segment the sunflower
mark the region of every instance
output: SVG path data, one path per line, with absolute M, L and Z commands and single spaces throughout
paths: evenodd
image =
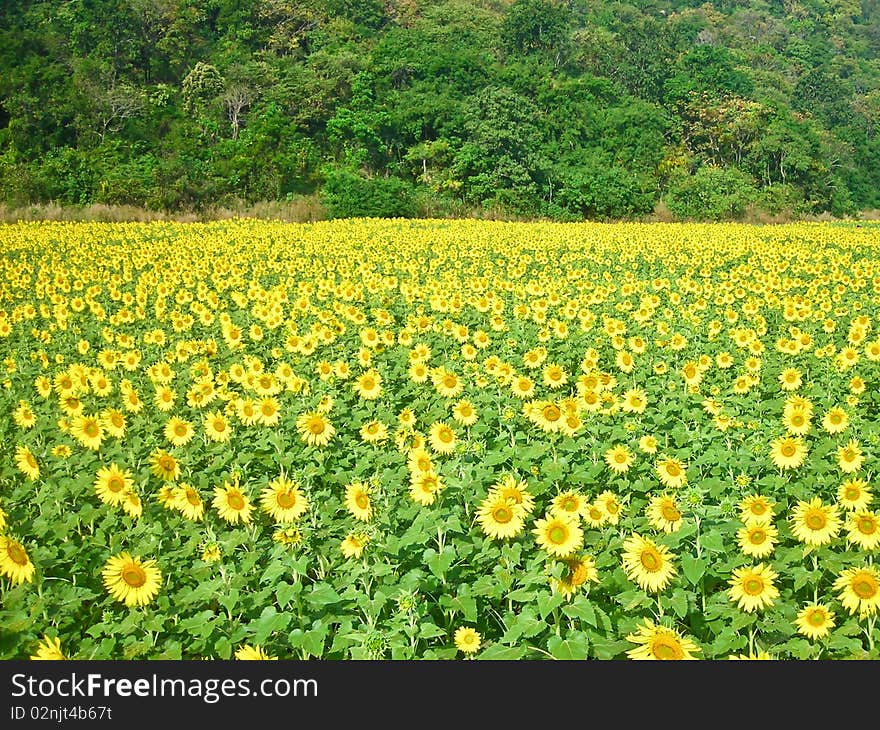
M 618 444 L 613 447 L 608 449 L 604 454 L 604 459 L 609 468 L 615 472 L 621 474 L 627 471 L 633 463 L 633 456 L 626 446 Z
M 657 439 L 651 435 L 644 435 L 639 439 L 638 446 L 639 450 L 647 454 L 652 454 L 656 453 L 658 446 Z
M 34 481 L 39 477 L 40 473 L 39 465 L 34 455 L 26 445 L 17 445 L 15 453 L 15 464 L 19 471 L 26 476 L 29 480 Z
M 346 487 L 344 504 L 346 508 L 356 519 L 363 521 L 369 521 L 373 515 L 373 510 L 370 495 L 370 487 L 365 483 L 360 481 L 356 481 L 351 483 Z
M 221 518 L 232 524 L 240 522 L 248 524 L 251 520 L 251 512 L 253 508 L 247 495 L 235 484 L 224 483 L 224 487 L 215 487 L 212 503 L 217 510 Z
M 151 456 L 151 473 L 157 477 L 165 481 L 176 481 L 180 475 L 180 466 L 175 457 L 163 450 L 157 450 Z
M 733 570 L 733 575 L 729 582 L 731 587 L 727 591 L 730 599 L 737 602 L 739 608 L 749 613 L 772 606 L 779 593 L 773 582 L 778 576 L 770 566 L 760 563 L 756 566 L 746 567 Z
M 262 425 L 270 427 L 277 425 L 280 419 L 281 413 L 279 400 L 273 396 L 266 396 L 259 401 L 257 412 L 257 418 Z
M 433 384 L 439 395 L 445 398 L 452 398 L 456 397 L 462 392 L 464 385 L 461 379 L 455 373 L 448 371 L 443 368 L 439 368 L 432 380 Z
M 780 437 L 771 441 L 770 457 L 773 463 L 777 468 L 784 469 L 791 469 L 798 468 L 803 462 L 806 456 L 807 448 L 802 440 L 798 437 Z
M 244 644 L 235 651 L 235 658 L 238 660 L 275 660 L 278 658 L 268 654 L 259 644 L 252 646 L 249 644 Z
M 564 569 L 562 577 L 551 581 L 552 588 L 567 597 L 571 597 L 579 590 L 590 582 L 599 582 L 598 573 L 594 559 L 589 556 L 563 559 Z
M 839 505 L 848 511 L 856 511 L 866 509 L 874 499 L 866 481 L 854 478 L 846 481 L 839 487 L 837 495 Z
M 432 449 L 438 453 L 443 454 L 449 454 L 454 453 L 457 441 L 455 433 L 450 426 L 442 422 L 436 422 L 429 427 L 428 439 Z
M 30 656 L 30 660 L 67 660 L 68 658 L 63 653 L 61 648 L 60 639 L 56 637 L 52 638 L 44 635 L 42 641 L 37 648 L 36 653 Z
M 94 484 L 95 492 L 101 501 L 111 506 L 119 506 L 125 501 L 127 493 L 132 489 L 134 481 L 130 472 L 121 470 L 115 463 L 107 467 L 103 467 L 98 470 Z
M 616 495 L 611 491 L 607 490 L 601 493 L 596 497 L 595 502 L 602 509 L 606 516 L 605 519 L 609 524 L 617 525 L 621 515 L 622 508 Z
M 204 515 L 204 503 L 198 491 L 192 486 L 186 483 L 182 483 L 177 486 L 173 492 L 174 500 L 172 506 L 176 509 L 187 519 L 193 521 L 198 521 L 202 519 Z
M 364 549 L 369 541 L 369 536 L 364 533 L 356 533 L 352 532 L 347 535 L 341 543 L 340 547 L 344 557 L 349 558 L 353 557 L 357 558 L 361 557 Z
M 412 474 L 425 473 L 434 471 L 434 466 L 429 452 L 423 448 L 416 448 L 409 451 L 407 462 L 407 467 Z
M 626 640 L 638 646 L 625 652 L 629 658 L 635 660 L 692 660 L 696 659 L 695 655 L 702 650 L 688 637 L 680 635 L 677 631 L 659 624 L 655 625 L 651 620 L 645 619 L 643 623 L 637 626 L 637 632 L 626 636 Z
M 460 424 L 468 427 L 473 425 L 477 422 L 478 418 L 476 410 L 471 402 L 467 400 L 460 400 L 452 409 L 453 418 Z
M 533 531 L 539 546 L 554 557 L 565 558 L 582 546 L 583 533 L 576 520 L 548 513 L 543 519 L 536 520 Z
M 664 494 L 652 497 L 646 509 L 646 516 L 651 526 L 656 529 L 668 533 L 676 532 L 681 527 L 683 520 L 682 514 L 674 498 L 667 494 Z
M 635 533 L 631 537 L 624 541 L 623 547 L 622 564 L 628 578 L 636 582 L 644 590 L 650 592 L 657 592 L 663 590 L 676 573 L 673 563 L 673 557 L 669 549 Z
M 375 400 L 382 394 L 382 379 L 378 372 L 374 369 L 370 369 L 359 376 L 352 385 L 357 395 L 365 400 Z
M 837 453 L 838 467 L 845 473 L 852 473 L 857 471 L 863 466 L 864 458 L 859 444 L 856 440 L 851 440 L 845 445 L 838 448 Z
M 863 509 L 862 511 L 848 513 L 847 518 L 848 542 L 858 545 L 863 550 L 872 551 L 880 545 L 880 515 Z
M 464 654 L 469 655 L 475 654 L 479 650 L 481 643 L 481 635 L 474 629 L 470 627 L 460 627 L 455 632 L 453 638 L 455 647 Z
M 850 614 L 859 613 L 862 617 L 875 614 L 880 606 L 880 573 L 872 564 L 861 568 L 845 569 L 835 581 L 834 586 L 839 592 L 838 598 Z
M 818 603 L 810 603 L 798 612 L 795 624 L 798 632 L 812 640 L 826 637 L 835 624 L 834 620 L 835 614 L 828 606 Z
M 109 558 L 102 571 L 104 585 L 113 598 L 129 606 L 146 605 L 158 594 L 161 582 L 161 573 L 154 560 L 141 561 L 140 557 L 133 557 L 127 552 L 122 552 L 117 555 Z
M 22 544 L 12 538 L 0 535 L 0 574 L 8 577 L 13 585 L 32 581 L 35 567 Z
M 578 520 L 586 504 L 584 497 L 575 491 L 568 491 L 558 494 L 552 501 L 550 509 L 552 514 L 568 517 L 574 520 Z
M 535 504 L 533 495 L 528 491 L 528 487 L 525 481 L 518 480 L 512 475 L 508 474 L 495 484 L 492 487 L 489 491 L 489 496 L 499 495 L 511 501 L 515 505 L 522 509 L 525 514 L 531 514 L 534 509 Z
M 432 471 L 421 472 L 411 477 L 410 496 L 414 501 L 424 506 L 428 506 L 434 503 L 443 486 L 439 475 Z
M 126 424 L 125 417 L 123 413 L 115 409 L 108 409 L 102 412 L 100 419 L 101 426 L 110 436 L 121 439 L 125 436 Z
M 658 461 L 655 467 L 655 472 L 663 485 L 668 488 L 679 488 L 687 482 L 687 477 L 685 467 L 681 461 L 670 457 L 666 457 Z
M 382 443 L 388 439 L 388 430 L 384 423 L 378 420 L 373 420 L 363 425 L 360 430 L 360 435 L 363 441 L 370 443 Z
M 308 510 L 309 502 L 299 485 L 283 477 L 277 477 L 261 492 L 261 509 L 279 523 L 289 523 L 295 521 Z
M 739 505 L 740 513 L 740 519 L 746 524 L 767 523 L 771 522 L 774 514 L 774 503 L 766 497 L 761 495 L 750 495 L 742 500 Z
M 582 514 L 584 521 L 591 527 L 600 527 L 608 522 L 608 515 L 599 503 L 594 502 L 585 504 Z
M 166 423 L 164 430 L 165 438 L 174 446 L 185 446 L 193 437 L 195 433 L 193 427 L 189 422 L 177 417 L 172 417 Z
M 227 442 L 231 435 L 232 430 L 228 420 L 220 411 L 213 411 L 207 413 L 204 417 L 203 424 L 207 438 L 214 442 L 223 443 Z
M 336 433 L 336 431 L 331 422 L 322 414 L 316 411 L 303 413 L 297 418 L 296 427 L 300 435 L 301 440 L 311 446 L 323 447 L 327 445 Z
M 133 490 L 128 490 L 125 494 L 123 501 L 121 503 L 122 509 L 130 516 L 134 518 L 139 518 L 142 513 L 142 502 L 139 495 Z
M 477 521 L 485 534 L 493 539 L 507 539 L 517 536 L 523 530 L 525 513 L 521 508 L 512 501 L 500 495 L 496 494 L 483 500 L 477 511 Z
M 839 407 L 832 407 L 824 415 L 822 421 L 822 427 L 829 434 L 833 435 L 844 432 L 848 426 L 849 418 L 845 410 Z
M 801 409 L 790 409 L 785 412 L 782 421 L 783 425 L 788 433 L 795 436 L 801 436 L 807 434 L 811 428 L 811 422 L 810 417 L 807 412 Z
M 792 512 L 792 532 L 798 540 L 808 545 L 816 547 L 826 544 L 836 537 L 842 526 L 837 507 L 833 505 L 823 505 L 822 500 L 817 497 L 808 502 L 800 501 Z
M 201 557 L 202 561 L 206 563 L 210 563 L 219 561 L 223 555 L 220 547 L 216 542 L 212 542 L 205 545 L 202 550 Z
M 741 551 L 747 556 L 761 558 L 768 556 L 773 552 L 778 534 L 778 529 L 767 523 L 751 523 L 738 530 L 737 535 Z
M 98 450 L 103 442 L 104 432 L 99 418 L 95 416 L 79 415 L 74 417 L 71 423 L 70 433 L 80 444 L 92 450 Z

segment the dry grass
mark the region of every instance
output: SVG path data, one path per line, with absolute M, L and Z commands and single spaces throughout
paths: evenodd
M 54 203 L 24 206 L 13 208 L 0 204 L 0 222 L 11 223 L 22 221 L 142 222 L 161 221 L 193 222 L 239 218 L 254 218 L 266 220 L 279 220 L 289 222 L 308 222 L 324 219 L 325 212 L 316 196 L 304 196 L 288 201 L 267 201 L 250 204 L 243 203 L 213 208 L 198 212 L 189 211 L 171 212 L 149 210 L 133 206 L 96 204 L 85 206 L 63 206 Z

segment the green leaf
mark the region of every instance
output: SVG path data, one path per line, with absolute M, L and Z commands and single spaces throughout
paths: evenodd
M 525 647 L 521 646 L 509 647 L 497 644 L 493 644 L 488 647 L 477 655 L 477 659 L 484 660 L 516 660 L 522 658 L 526 651 Z
M 705 573 L 706 569 L 706 562 L 701 558 L 696 558 L 688 554 L 681 555 L 682 571 L 689 582 L 693 585 L 697 585 L 700 581 Z
M 560 660 L 585 660 L 588 655 L 588 641 L 586 635 L 580 632 L 577 632 L 564 639 L 558 636 L 552 637 L 548 642 L 548 650 L 553 657 Z M 577 638 L 573 638 L 576 633 Z

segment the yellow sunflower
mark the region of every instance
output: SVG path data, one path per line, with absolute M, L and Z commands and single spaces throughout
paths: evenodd
M 524 528 L 525 511 L 511 500 L 506 498 L 499 494 L 495 494 L 484 499 L 477 511 L 477 521 L 485 534 L 493 539 L 506 539 L 514 537 L 521 533 Z
M 69 659 L 62 652 L 60 640 L 58 637 L 52 638 L 44 635 L 42 641 L 37 648 L 36 653 L 30 656 L 30 660 L 65 660 Z
M 8 577 L 13 585 L 32 581 L 35 567 L 23 545 L 10 537 L 0 535 L 0 574 Z
M 240 522 L 248 524 L 251 520 L 251 512 L 253 508 L 247 495 L 235 484 L 224 483 L 224 487 L 215 487 L 212 503 L 217 510 L 221 518 L 232 524 Z
M 853 568 L 844 570 L 835 581 L 834 588 L 839 591 L 838 598 L 850 614 L 859 613 L 862 617 L 875 614 L 880 606 L 880 573 L 872 564 L 861 568 Z
M 296 424 L 297 431 L 299 432 L 301 440 L 311 446 L 323 447 L 327 445 L 336 433 L 335 428 L 326 416 L 321 413 L 315 411 L 301 414 L 297 419 Z
M 373 509 L 370 494 L 370 486 L 360 480 L 347 484 L 344 503 L 347 510 L 357 519 L 365 522 L 370 520 L 373 515 Z
M 133 488 L 134 482 L 132 475 L 128 471 L 124 471 L 112 463 L 109 467 L 103 467 L 98 470 L 94 484 L 95 492 L 101 501 L 112 506 L 119 506 L 125 501 L 127 493 Z
M 624 571 L 629 579 L 635 581 L 644 591 L 656 593 L 664 589 L 676 573 L 673 563 L 673 556 L 669 549 L 635 533 L 624 542 L 623 547 L 622 563 Z
M 842 525 L 837 507 L 833 505 L 824 505 L 821 499 L 817 497 L 808 502 L 800 501 L 792 512 L 792 532 L 799 541 L 811 546 L 817 547 L 828 543 L 837 536 Z
M 295 521 L 308 510 L 309 502 L 299 485 L 283 477 L 278 477 L 271 482 L 263 490 L 261 494 L 261 509 L 279 523 L 287 523 Z
M 803 441 L 798 437 L 780 437 L 771 441 L 770 457 L 773 463 L 777 468 L 784 469 L 795 469 L 802 465 L 807 453 L 807 448 Z
M 113 598 L 129 606 L 146 605 L 158 594 L 161 583 L 161 572 L 157 566 L 155 560 L 142 561 L 139 557 L 133 557 L 127 552 L 122 552 L 117 555 L 109 558 L 102 571 L 104 585 Z
M 834 620 L 835 614 L 826 605 L 819 603 L 810 603 L 798 612 L 795 623 L 798 632 L 812 640 L 826 637 L 835 624 Z
M 754 566 L 735 569 L 729 583 L 728 595 L 732 600 L 737 602 L 739 608 L 749 613 L 772 606 L 779 593 L 773 582 L 778 576 L 770 566 L 760 563 Z
M 626 636 L 626 640 L 638 646 L 627 651 L 627 656 L 634 660 L 693 660 L 698 658 L 694 655 L 702 651 L 690 637 L 683 636 L 673 629 L 654 623 L 650 619 L 645 619 L 642 624 L 638 625 L 635 633 Z
M 575 520 L 557 515 L 549 514 L 535 521 L 534 533 L 539 546 L 554 557 L 565 558 L 575 551 L 581 548 L 583 540 L 583 532 Z

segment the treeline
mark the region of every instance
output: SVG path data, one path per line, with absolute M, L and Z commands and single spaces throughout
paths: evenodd
M 796 216 L 828 212 L 841 216 L 880 205 L 880 0 L 788 0 L 613 2 L 586 0 L 99 0 L 20 0 L 0 3 L 0 201 L 10 206 L 38 203 L 129 205 L 164 211 L 200 211 L 211 206 L 287 200 L 318 194 L 329 216 L 461 215 L 478 209 L 562 219 L 641 217 L 660 207 L 677 218 L 736 218 L 751 210 Z

